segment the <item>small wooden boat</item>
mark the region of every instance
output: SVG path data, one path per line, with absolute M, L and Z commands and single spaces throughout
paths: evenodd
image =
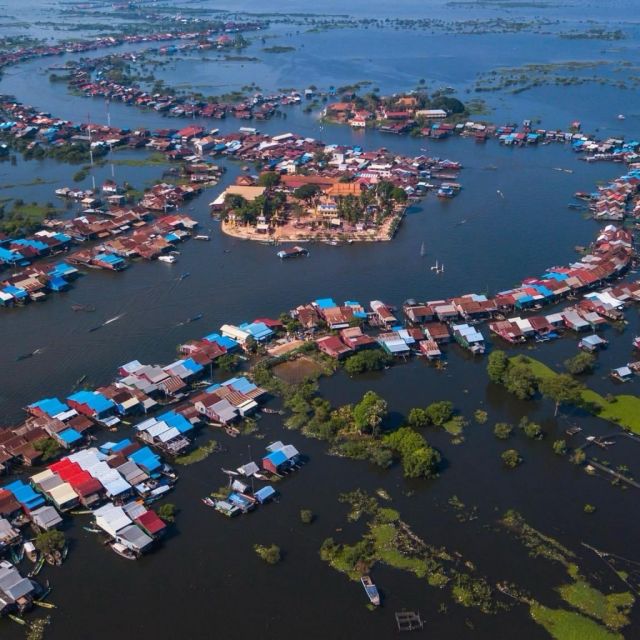
M 41 556 L 33 569 L 28 575 L 28 577 L 34 577 L 38 575 L 42 569 L 45 563 L 45 557 Z
M 376 586 L 368 575 L 366 575 L 361 577 L 361 582 L 370 601 L 374 606 L 379 606 L 381 603 L 380 595 Z
M 57 608 L 55 604 L 50 603 L 39 600 L 33 600 L 34 604 L 40 607 L 46 608 L 49 609 L 53 609 Z
M 22 618 L 14 614 L 10 613 L 6 615 L 8 618 L 21 625 L 27 625 L 27 622 Z
M 118 542 L 109 543 L 109 547 L 119 556 L 129 560 L 137 560 L 136 555 L 129 549 L 124 545 Z

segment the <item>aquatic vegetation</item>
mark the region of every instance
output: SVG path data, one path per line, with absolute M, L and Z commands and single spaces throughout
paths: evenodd
M 508 449 L 501 454 L 501 458 L 504 466 L 510 469 L 514 469 L 521 464 L 523 460 L 517 450 L 513 449 Z
M 533 603 L 530 608 L 530 614 L 533 620 L 545 628 L 550 635 L 556 640 L 583 640 L 587 638 L 591 640 L 623 640 L 623 636 L 609 631 L 591 619 L 575 612 L 562 609 L 553 609 L 537 603 Z
M 412 531 L 408 524 L 401 519 L 399 512 L 393 509 L 380 507 L 374 498 L 361 491 L 341 495 L 341 501 L 350 501 L 357 509 L 357 519 L 366 514 L 369 518 L 367 531 L 362 538 L 353 544 L 340 544 L 330 537 L 324 541 L 320 550 L 320 557 L 334 568 L 355 580 L 368 571 L 378 562 L 413 574 L 418 578 L 426 580 L 430 586 L 438 588 L 450 586 L 452 599 L 463 606 L 477 608 L 486 613 L 494 613 L 502 605 L 495 600 L 493 589 L 484 578 L 475 574 L 472 564 L 463 560 L 458 554 L 451 554 L 445 549 L 429 545 Z
M 474 413 L 474 419 L 476 423 L 481 424 L 485 424 L 488 420 L 488 415 L 487 411 L 481 409 L 477 409 Z
M 266 47 L 261 50 L 267 53 L 286 53 L 291 52 L 296 50 L 296 48 L 292 46 L 285 46 L 273 45 L 275 46 Z
M 310 524 L 314 521 L 315 517 L 315 516 L 312 510 L 308 509 L 301 509 L 300 512 L 300 519 L 302 523 L 306 524 Z
M 508 439 L 511 435 L 513 431 L 513 426 L 507 423 L 500 422 L 495 424 L 493 432 L 496 438 L 504 440 Z
M 597 619 L 613 630 L 618 630 L 631 623 L 628 616 L 635 601 L 634 596 L 629 592 L 605 594 L 591 586 L 585 579 L 579 578 L 571 584 L 561 586 L 557 589 L 563 599 L 573 607 L 590 616 Z
M 204 460 L 211 454 L 219 449 L 218 441 L 212 440 L 205 444 L 195 449 L 189 453 L 175 458 L 175 463 L 181 465 L 190 465 Z
M 274 565 L 280 562 L 282 558 L 281 548 L 274 544 L 268 546 L 256 544 L 253 548 L 257 555 L 267 563 L 267 564 Z

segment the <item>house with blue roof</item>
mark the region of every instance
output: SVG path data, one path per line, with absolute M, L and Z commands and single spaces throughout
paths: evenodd
M 61 414 L 66 413 L 70 409 L 68 405 L 62 402 L 56 397 L 45 398 L 33 403 L 28 406 L 28 411 L 35 416 L 41 416 L 53 418 Z
M 284 445 L 280 441 L 267 447 L 268 453 L 262 460 L 262 465 L 263 469 L 275 474 L 279 474 L 288 470 L 295 466 L 300 459 L 300 455 L 297 449 L 292 445 Z
M 269 340 L 273 336 L 274 332 L 264 322 L 254 322 L 252 323 L 246 323 L 239 325 L 240 329 L 249 333 L 256 341 L 263 342 Z
M 40 494 L 35 492 L 32 487 L 21 480 L 15 480 L 15 481 L 2 487 L 12 493 L 17 502 L 19 502 L 26 511 L 30 511 L 39 507 L 45 504 L 45 498 Z
M 97 391 L 82 390 L 73 394 L 67 398 L 69 406 L 74 409 L 79 413 L 98 420 L 104 420 L 114 415 L 116 407 L 114 402 Z
M 203 340 L 209 342 L 218 344 L 221 347 L 229 351 L 237 350 L 240 346 L 238 342 L 232 338 L 227 336 L 223 336 L 220 334 L 214 332 L 204 337 Z

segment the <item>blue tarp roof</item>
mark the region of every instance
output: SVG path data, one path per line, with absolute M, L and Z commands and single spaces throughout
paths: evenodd
M 78 269 L 64 262 L 61 262 L 54 265 L 48 272 L 50 276 L 66 276 L 78 273 Z
M 333 299 L 329 298 L 321 298 L 323 299 L 318 299 L 314 302 L 319 308 L 323 309 L 335 307 L 337 306 Z
M 52 398 L 45 398 L 29 405 L 29 408 L 37 408 L 49 416 L 52 417 L 69 410 L 69 406 L 54 397 Z
M 269 484 L 256 491 L 254 495 L 261 503 L 274 496 L 276 492 Z
M 27 291 L 21 288 L 16 287 L 12 285 L 8 285 L 3 288 L 4 292 L 12 295 L 16 298 L 24 298 L 28 297 Z
M 195 373 L 199 373 L 203 370 L 203 366 L 201 365 L 191 358 L 187 358 L 182 363 L 185 367 Z
M 19 252 L 10 250 L 0 246 L 0 261 L 10 263 L 15 262 L 23 258 L 23 257 Z
M 11 492 L 19 503 L 20 503 L 28 509 L 31 510 L 44 504 L 45 502 L 44 498 L 33 490 L 31 486 L 26 484 L 20 480 L 15 481 L 3 487 Z
M 130 460 L 143 467 L 150 472 L 154 471 L 163 465 L 159 457 L 155 454 L 149 448 L 145 446 L 128 456 Z
M 552 279 L 558 281 L 563 281 L 567 279 L 568 275 L 564 273 L 553 272 L 549 272 L 542 275 L 543 279 Z
M 261 340 L 270 336 L 274 333 L 267 325 L 262 322 L 254 322 L 252 323 L 246 323 L 239 325 L 239 328 L 249 333 L 257 340 Z
M 120 451 L 128 446 L 132 444 L 132 441 L 128 438 L 126 438 L 116 443 L 115 443 L 111 449 L 114 453 Z
M 256 385 L 251 382 L 245 377 L 236 377 L 226 381 L 222 383 L 222 386 L 231 386 L 237 391 L 243 393 L 247 393 L 257 388 Z
M 45 251 L 49 249 L 48 245 L 40 241 L 33 239 L 23 238 L 18 239 L 14 239 L 13 243 L 18 245 L 32 248 L 39 252 Z
M 277 450 L 269 454 L 263 458 L 270 461 L 276 467 L 283 463 L 287 461 L 287 457 L 285 453 L 281 450 Z
M 214 342 L 228 350 L 231 350 L 238 347 L 239 343 L 231 338 L 222 336 L 218 333 L 212 333 L 202 338 L 209 342 Z
M 50 288 L 54 291 L 58 291 L 68 288 L 69 284 L 62 276 L 58 275 L 52 275 L 48 283 Z
M 193 430 L 193 426 L 184 416 L 173 411 L 170 411 L 156 417 L 158 421 L 163 421 L 169 426 L 177 429 L 181 434 Z
M 82 436 L 79 432 L 72 428 L 67 428 L 56 435 L 64 442 L 68 444 L 72 444 L 80 440 L 82 440 Z
M 82 390 L 75 393 L 68 397 L 68 400 L 84 404 L 90 407 L 96 413 L 100 414 L 111 409 L 115 406 L 112 400 L 107 398 L 98 392 Z

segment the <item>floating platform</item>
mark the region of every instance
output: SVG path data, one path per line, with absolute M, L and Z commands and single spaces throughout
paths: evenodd
M 408 631 L 423 630 L 424 625 L 419 612 L 404 611 L 394 613 L 397 625 L 399 631 Z

